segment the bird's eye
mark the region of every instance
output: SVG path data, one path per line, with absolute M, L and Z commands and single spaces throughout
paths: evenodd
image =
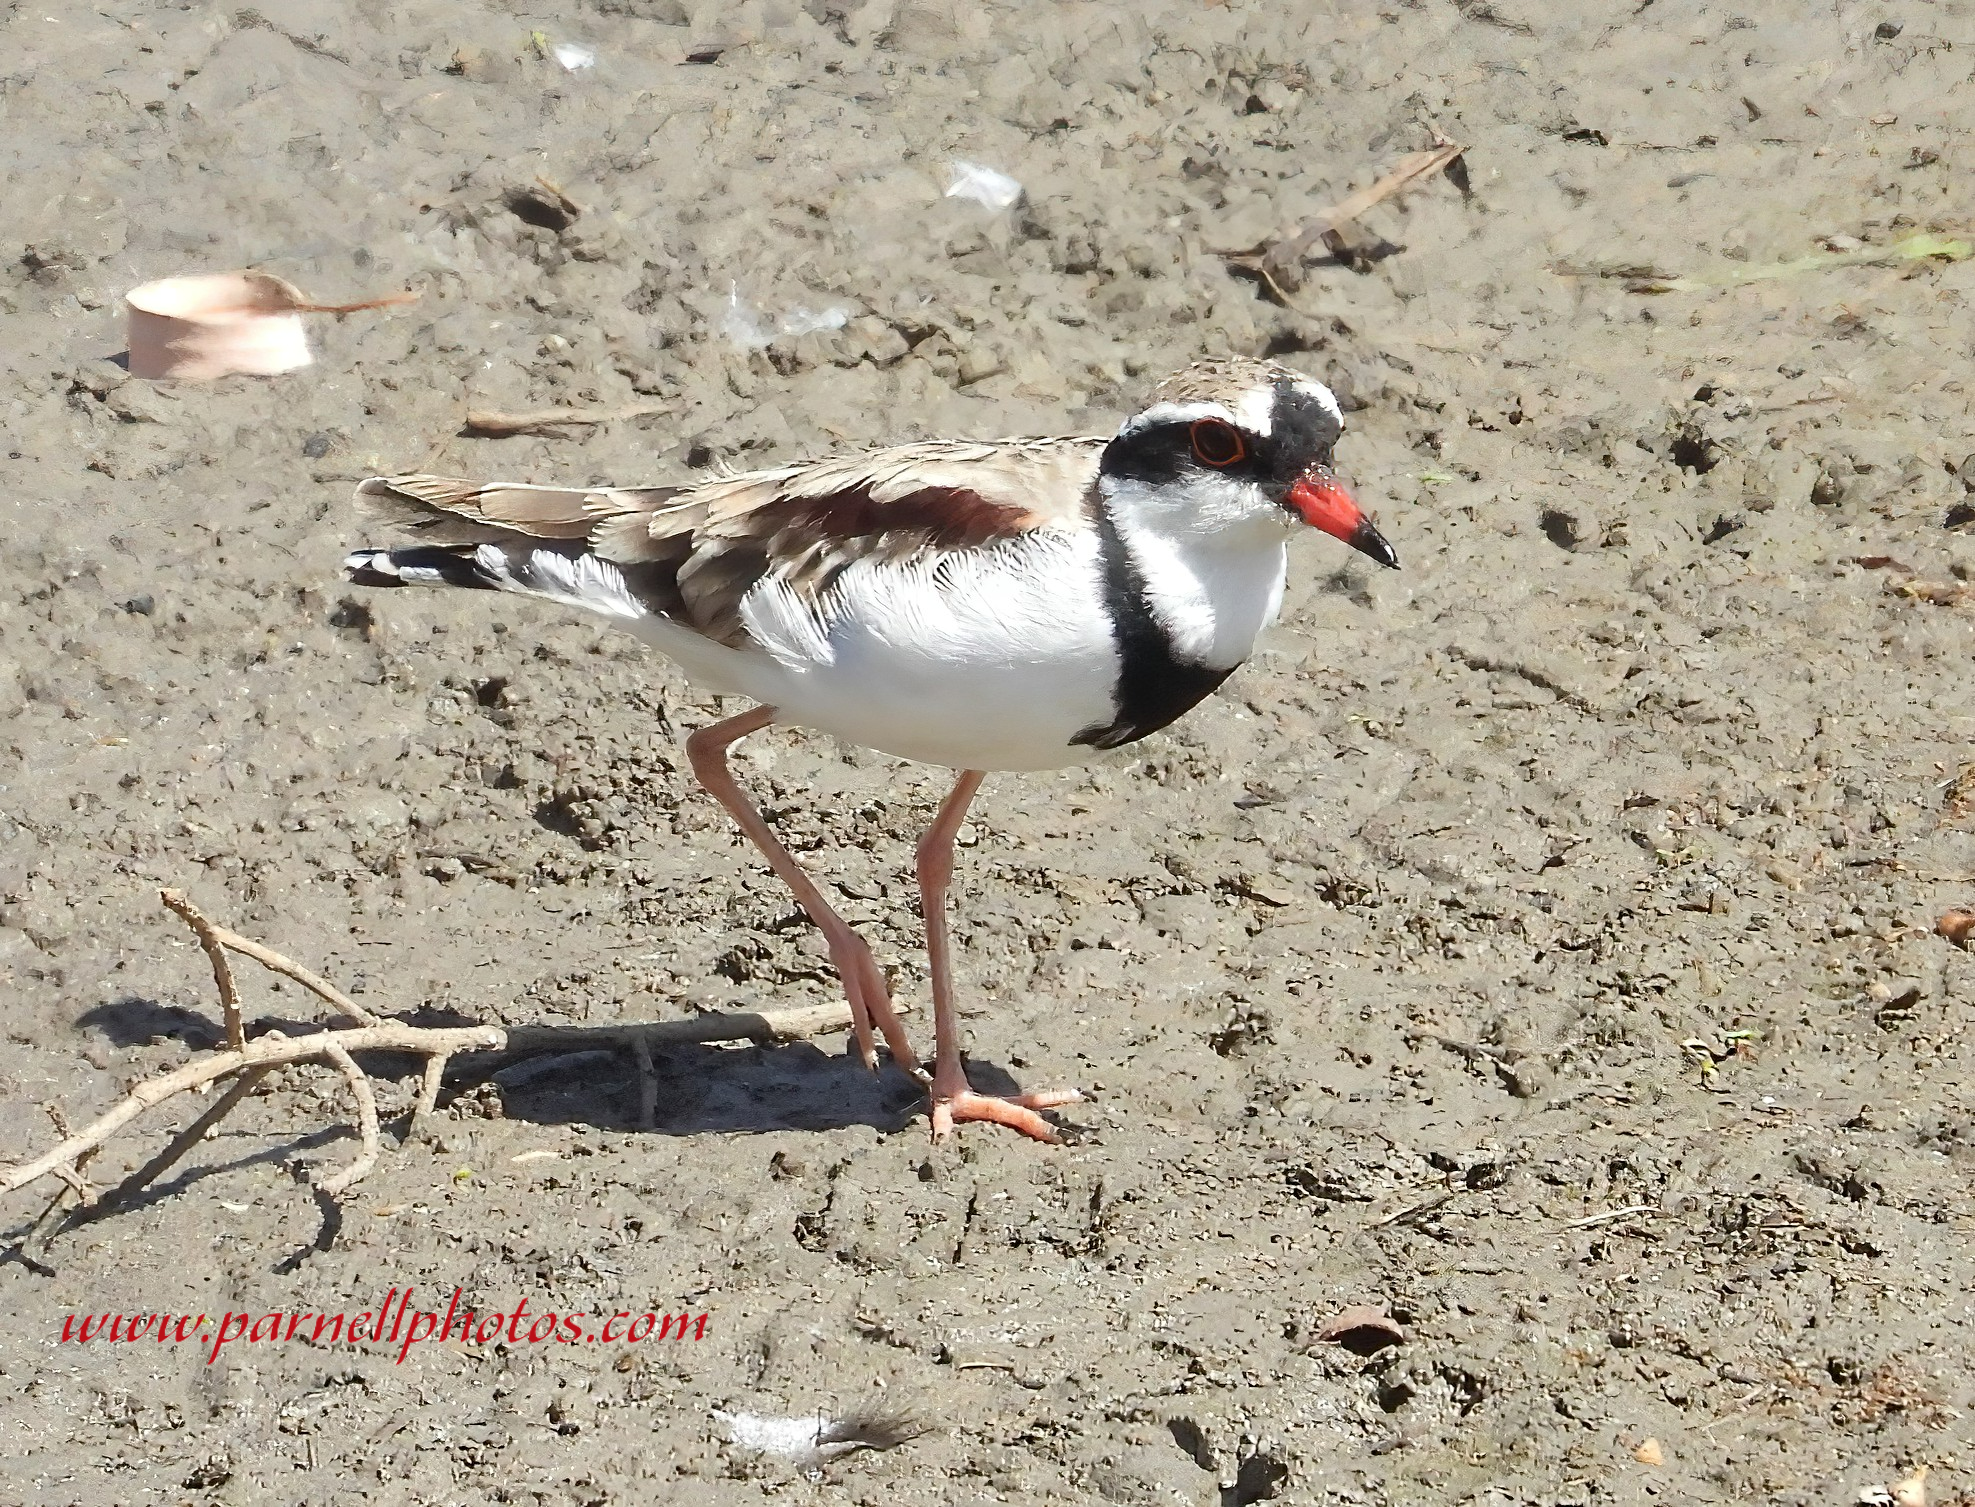
M 1195 456 L 1201 463 L 1219 469 L 1233 466 L 1246 458 L 1247 448 L 1239 431 L 1224 421 L 1213 419 L 1195 421 L 1190 431 L 1192 449 Z

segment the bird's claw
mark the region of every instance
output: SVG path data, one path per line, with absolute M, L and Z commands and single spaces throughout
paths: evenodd
M 935 1094 L 932 1105 L 932 1136 L 935 1141 L 943 1140 L 952 1134 L 955 1124 L 962 1121 L 989 1121 L 1015 1130 L 1036 1140 L 1052 1144 L 1061 1144 L 1058 1132 L 1036 1112 L 1080 1101 L 1084 1096 L 1077 1090 L 1042 1091 L 1004 1097 L 982 1094 L 969 1088 L 947 1095 Z

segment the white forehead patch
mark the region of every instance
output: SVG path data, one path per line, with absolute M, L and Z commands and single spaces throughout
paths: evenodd
M 1274 386 L 1254 387 L 1245 392 L 1235 406 L 1239 424 L 1248 431 L 1261 437 L 1269 437 L 1272 427 L 1272 413 L 1275 397 Z
M 1240 427 L 1261 438 L 1269 438 L 1273 427 L 1273 412 L 1279 397 L 1279 382 L 1271 382 L 1247 388 L 1232 405 L 1233 415 Z M 1299 374 L 1293 374 L 1293 385 L 1297 392 L 1314 400 L 1342 428 L 1342 416 L 1340 407 L 1331 391 L 1323 384 Z
M 1266 439 L 1272 434 L 1274 409 L 1278 394 L 1277 383 L 1267 383 L 1247 388 L 1230 404 L 1205 400 L 1158 402 L 1127 421 L 1118 432 L 1124 437 L 1156 425 L 1193 422 L 1205 418 L 1220 418 L 1259 438 Z M 1314 400 L 1342 429 L 1341 407 L 1330 390 L 1321 383 L 1297 373 L 1294 382 L 1296 389 Z

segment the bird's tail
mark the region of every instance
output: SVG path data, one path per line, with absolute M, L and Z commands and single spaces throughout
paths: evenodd
M 607 505 L 599 492 L 415 475 L 371 478 L 358 486 L 355 500 L 363 514 L 420 541 L 407 547 L 362 548 L 346 556 L 343 569 L 350 582 L 370 587 L 443 586 L 506 591 L 543 598 L 618 618 L 648 617 L 651 606 L 636 594 L 620 566 L 589 551 L 588 535 Z

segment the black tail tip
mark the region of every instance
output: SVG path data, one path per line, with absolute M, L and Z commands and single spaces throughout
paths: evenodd
M 501 589 L 506 582 L 482 566 L 476 546 L 435 547 L 375 548 L 354 551 L 346 557 L 343 568 L 347 579 L 354 584 L 383 587 L 414 586 L 445 586 L 475 589 Z
M 343 572 L 348 581 L 357 585 L 375 587 L 394 587 L 406 584 L 391 562 L 390 550 L 362 550 L 350 553 L 343 563 Z

